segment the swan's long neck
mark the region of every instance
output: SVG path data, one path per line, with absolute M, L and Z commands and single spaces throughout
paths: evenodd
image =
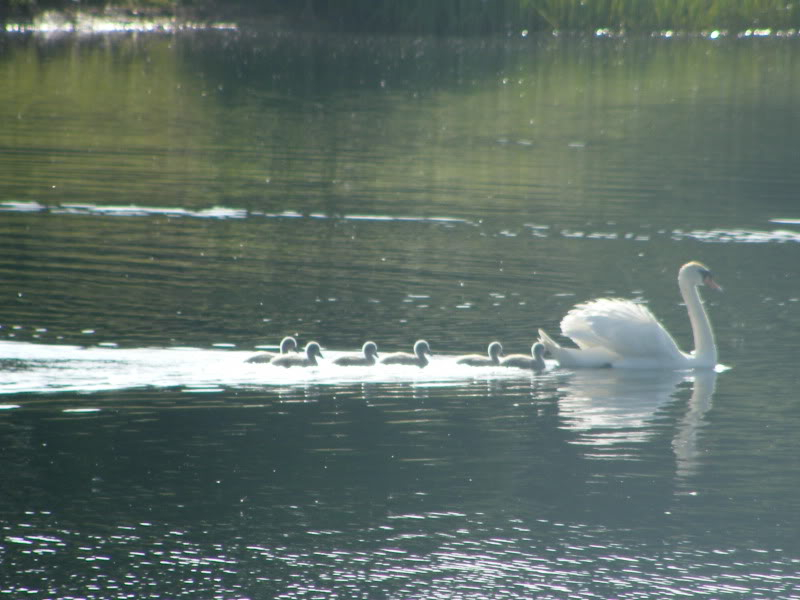
M 713 332 L 710 321 L 706 312 L 697 286 L 682 280 L 678 282 L 682 296 L 687 307 L 693 334 L 695 348 L 694 353 L 694 360 L 699 364 L 711 366 L 716 365 L 717 359 L 717 351 Z

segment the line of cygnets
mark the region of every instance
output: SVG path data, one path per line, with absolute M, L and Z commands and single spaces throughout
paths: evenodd
M 345 355 L 334 360 L 333 364 L 341 366 L 371 366 L 376 364 L 426 366 L 429 362 L 428 356 L 432 355 L 428 341 L 419 340 L 414 345 L 413 354 L 401 352 L 385 355 L 379 362 L 377 343 L 370 341 L 365 342 L 362 348 L 362 354 Z M 461 356 L 456 362 L 463 365 L 474 366 L 497 366 L 541 370 L 545 368 L 544 354 L 546 349 L 540 341 L 532 345 L 530 356 L 519 354 L 504 356 L 501 342 L 493 341 L 488 346 L 487 356 L 473 354 Z M 311 341 L 306 345 L 304 354 L 297 353 L 297 342 L 293 337 L 287 336 L 280 342 L 280 353 L 260 353 L 247 359 L 247 363 L 268 363 L 272 365 L 286 367 L 308 367 L 317 365 L 317 358 L 323 358 L 318 342 Z

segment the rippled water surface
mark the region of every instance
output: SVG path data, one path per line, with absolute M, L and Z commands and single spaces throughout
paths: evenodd
M 0 593 L 11 598 L 560 598 L 800 598 L 797 336 L 800 289 L 796 280 L 800 234 L 797 156 L 800 47 L 794 37 L 427 39 L 330 36 L 244 29 L 141 34 L 7 35 L 0 43 L 0 249 Z M 675 280 L 678 266 L 691 259 L 706 262 L 726 291 L 704 290 L 723 364 L 714 372 L 567 371 L 550 362 L 544 372 L 456 365 L 457 354 L 480 353 L 497 338 L 509 353 L 527 353 L 540 326 L 554 334 L 570 305 L 601 295 L 631 297 L 646 303 L 687 350 L 692 336 Z M 337 367 L 330 360 L 374 340 L 382 354 L 409 349 L 417 338 L 429 340 L 435 357 L 429 367 Z M 325 356 L 317 368 L 293 369 L 244 362 L 287 335 L 320 342 Z

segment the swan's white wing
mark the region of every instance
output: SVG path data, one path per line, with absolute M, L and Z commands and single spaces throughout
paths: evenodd
M 608 298 L 602 298 L 574 306 L 561 321 L 562 333 L 573 340 L 581 349 L 585 350 L 601 348 L 624 359 L 630 357 L 658 359 L 668 361 L 678 361 L 683 357 L 674 340 L 661 324 L 645 306 L 627 300 Z

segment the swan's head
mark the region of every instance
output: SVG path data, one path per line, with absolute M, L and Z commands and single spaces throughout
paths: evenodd
M 693 261 L 682 266 L 679 273 L 679 282 L 689 284 L 695 286 L 705 285 L 714 289 L 721 291 L 722 289 L 714 280 L 711 272 L 704 264 Z
M 362 350 L 365 357 L 369 358 L 378 356 L 378 349 L 376 343 L 371 341 L 368 341 L 363 344 Z
M 310 359 L 314 357 L 323 357 L 319 344 L 315 342 L 310 342 L 306 345 L 305 349 L 307 357 Z
M 531 349 L 531 353 L 534 358 L 538 359 L 543 358 L 546 350 L 544 344 L 540 342 L 537 342 L 532 345 Z
M 488 347 L 488 353 L 491 358 L 496 359 L 503 355 L 503 349 L 502 344 L 498 341 L 493 341 Z
M 280 352 L 283 354 L 296 351 L 297 347 L 297 343 L 294 337 L 288 336 L 282 339 L 280 345 Z
M 414 346 L 414 352 L 416 356 L 421 357 L 425 354 L 431 355 L 430 347 L 427 341 L 423 340 L 418 340 Z

